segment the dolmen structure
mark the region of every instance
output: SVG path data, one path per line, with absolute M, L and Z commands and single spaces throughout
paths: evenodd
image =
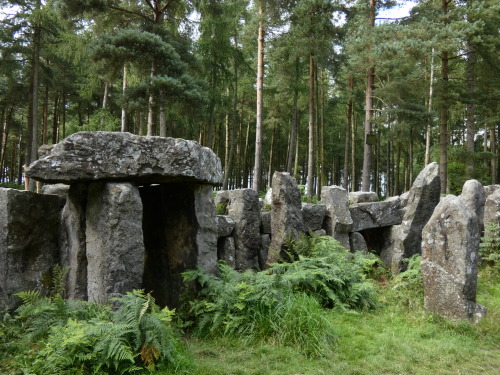
M 159 137 L 143 137 L 126 133 L 104 132 L 82 132 L 71 135 L 57 145 L 40 147 L 39 158 L 25 171 L 28 177 L 44 183 L 43 194 L 0 188 L 0 308 L 13 308 L 20 302 L 15 293 L 25 290 L 47 290 L 51 282 L 51 271 L 57 264 L 68 269 L 66 281 L 66 298 L 103 302 L 130 290 L 140 288 L 152 293 L 160 305 L 176 307 L 184 287 L 180 273 L 198 266 L 212 273 L 217 272 L 217 261 L 221 260 L 238 270 L 260 270 L 283 258 L 288 242 L 304 232 L 332 236 L 350 251 L 374 251 L 395 275 L 405 269 L 405 260 L 415 254 L 422 254 L 426 308 L 447 318 L 480 321 L 486 310 L 475 302 L 479 241 L 485 222 L 500 223 L 500 186 L 484 187 L 475 180 L 467 181 L 460 197 L 441 197 L 438 164 L 431 163 L 421 171 L 410 190 L 402 195 L 381 201 L 374 192 L 349 192 L 338 186 L 323 186 L 320 204 L 302 203 L 300 191 L 294 178 L 287 173 L 276 172 L 264 203 L 253 189 L 242 189 L 213 193 L 214 187 L 220 185 L 223 176 L 220 160 L 211 150 L 193 141 Z

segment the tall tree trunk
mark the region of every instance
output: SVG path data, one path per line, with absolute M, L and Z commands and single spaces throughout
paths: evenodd
M 263 122 L 263 93 L 264 71 L 264 38 L 265 34 L 263 17 L 265 13 L 266 0 L 259 0 L 259 23 L 258 34 L 257 79 L 257 86 L 256 91 L 257 95 L 256 102 L 257 100 L 256 117 L 256 132 L 255 147 L 253 189 L 259 191 L 261 182 L 262 166 L 262 144 Z
M 163 90 L 161 90 L 160 93 L 159 113 L 160 119 L 159 118 L 160 131 L 160 137 L 165 137 L 167 136 L 166 131 L 167 133 L 166 116 L 165 95 Z
M 309 81 L 309 115 L 308 130 L 308 152 L 307 175 L 307 196 L 308 200 L 312 200 L 314 180 L 314 54 L 310 52 L 309 61 L 310 70 Z
M 244 150 L 244 155 L 243 159 L 244 165 L 243 172 L 244 170 L 243 181 L 243 186 L 244 188 L 248 188 L 249 184 L 249 165 L 247 161 L 248 152 L 249 144 L 250 124 L 250 121 L 247 121 L 247 125 L 246 132 Z
M 38 99 L 39 77 L 40 54 L 41 46 L 41 28 L 39 24 L 34 25 L 33 40 L 33 52 L 32 75 L 32 130 L 30 135 L 31 139 L 30 156 L 29 154 L 28 164 L 38 159 Z M 35 181 L 31 179 L 28 183 L 28 189 L 31 191 L 35 191 L 36 187 Z M 37 0 L 36 5 L 36 9 L 41 9 L 41 0 Z
M 292 174 L 294 156 L 295 154 L 295 145 L 297 141 L 297 137 L 299 124 L 298 119 L 298 90 L 297 86 L 299 78 L 299 61 L 297 58 L 295 61 L 295 83 L 294 88 L 293 111 L 290 139 L 289 146 L 289 150 L 287 162 L 287 172 Z
M 345 143 L 344 157 L 343 184 L 344 189 L 348 190 L 349 188 L 348 182 L 349 170 L 348 172 L 349 166 L 349 153 L 351 133 L 352 119 L 352 111 L 353 107 L 352 94 L 353 90 L 354 82 L 353 76 L 349 76 L 348 81 L 348 89 L 349 99 L 347 104 L 346 113 Z
M 375 71 L 375 67 L 370 67 L 367 72 L 365 100 L 365 125 L 364 123 L 365 135 L 362 180 L 362 191 L 366 192 L 370 190 L 371 164 L 372 164 L 372 145 L 368 141 L 368 136 L 371 135 L 372 129 L 373 101 L 373 91 Z M 370 11 L 369 15 L 370 19 L 370 26 L 374 29 L 375 23 L 375 0 L 370 0 Z
M 234 160 L 235 148 L 235 133 L 238 122 L 238 110 L 237 106 L 238 102 L 238 72 L 236 60 L 234 62 L 234 85 L 233 100 L 232 117 L 230 122 L 230 126 L 226 130 L 226 143 L 227 141 L 227 133 L 229 133 L 229 145 L 226 145 L 226 153 L 229 148 L 229 155 L 227 159 L 227 163 L 225 165 L 225 170 L 223 184 L 223 190 L 228 190 L 229 182 L 233 168 L 232 168 Z M 236 44 L 236 37 L 235 42 Z
M 5 116 L 3 126 L 2 139 L 0 153 L 0 166 L 3 176 L 3 172 L 5 168 L 5 162 L 7 149 L 8 139 L 10 127 L 12 120 L 12 116 L 14 108 L 14 106 L 10 106 Z
M 48 114 L 49 92 L 49 88 L 47 83 L 45 86 L 45 90 L 43 103 L 42 118 L 42 144 L 47 144 L 48 122 Z
M 392 194 L 392 176 L 391 178 L 392 172 L 391 174 L 392 159 L 391 155 L 392 155 L 391 147 L 391 143 L 389 139 L 387 142 L 387 161 L 386 165 L 387 171 L 386 194 L 386 198 L 391 196 Z
M 401 146 L 398 142 L 397 149 L 397 154 L 395 167 L 394 178 L 394 191 L 393 195 L 396 196 L 400 194 L 400 173 L 401 153 Z
M 353 111 L 352 121 L 351 142 L 351 170 L 352 168 L 351 175 L 351 191 L 357 191 L 358 185 L 356 169 L 356 133 L 357 129 L 356 118 Z
M 432 110 L 433 89 L 434 73 L 434 48 L 432 48 L 431 56 L 430 69 L 429 97 L 428 102 L 428 123 L 426 129 L 426 137 L 425 160 L 425 165 L 428 165 L 430 162 L 430 152 L 432 133 L 432 116 L 431 118 Z
M 58 111 L 60 96 L 56 93 L 54 100 L 53 116 L 52 133 L 52 144 L 56 144 L 58 140 L 59 131 L 58 133 L 59 126 L 59 123 L 58 118 L 59 120 Z
M 496 164 L 497 160 L 496 155 L 497 151 L 496 144 L 496 136 L 494 127 L 493 126 L 490 130 L 490 150 L 493 155 L 492 159 L 491 160 L 491 178 L 492 184 L 496 184 L 497 182 L 497 169 Z
M 108 82 L 106 80 L 104 83 L 104 91 L 102 103 L 102 109 L 105 110 L 108 108 L 109 87 L 110 86 Z M 103 116 L 101 119 L 101 129 L 104 129 L 105 125 L 104 113 L 103 112 Z
M 447 100 L 448 80 L 448 68 L 449 58 L 448 51 L 442 51 L 441 56 L 442 63 L 441 70 L 441 78 L 444 86 L 442 90 L 444 97 L 441 98 L 440 109 L 440 161 L 439 165 L 441 185 L 441 194 L 447 194 L 448 178 L 447 170 L 448 166 L 448 124 L 449 112 Z M 450 0 L 442 0 L 442 10 L 445 15 L 448 13 L 448 5 Z
M 123 101 L 121 112 L 121 132 L 127 132 L 127 113 L 125 107 L 125 101 Z M 123 69 L 122 86 L 122 90 L 123 98 L 125 98 L 126 91 L 127 85 L 127 66 L 128 65 L 124 64 Z
M 272 171 L 273 162 L 273 158 L 275 145 L 276 127 L 274 127 L 273 130 L 269 155 L 268 173 L 267 176 L 267 188 L 271 187 L 271 183 L 273 170 Z
M 147 136 L 153 136 L 154 134 L 154 96 L 152 90 L 149 94 L 148 101 L 148 109 L 147 130 Z M 154 61 L 152 63 L 150 76 L 152 80 L 155 77 L 156 73 L 156 65 Z
M 321 97 L 320 120 L 320 151 L 319 156 L 320 172 L 320 176 L 319 174 L 320 179 L 318 185 L 318 193 L 317 198 L 321 197 L 321 190 L 324 185 L 326 186 L 325 163 L 325 98 L 324 77 L 324 73 L 322 70 L 321 79 Z M 337 162 L 337 166 L 340 167 L 339 162 Z
M 475 88 L 475 54 L 474 47 L 470 39 L 467 43 L 467 91 L 469 95 L 469 100 L 466 106 L 466 147 L 468 152 L 467 163 L 467 178 L 471 180 L 474 176 L 474 157 L 475 145 L 474 141 L 475 131 L 475 106 L 473 100 Z

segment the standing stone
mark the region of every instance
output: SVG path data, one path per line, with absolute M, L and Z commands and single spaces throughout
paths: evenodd
M 234 220 L 229 217 L 225 215 L 217 215 L 217 228 L 218 238 L 226 237 L 230 236 L 233 232 L 235 227 L 235 223 Z
M 261 227 L 260 229 L 261 233 L 270 235 L 272 230 L 272 222 L 271 218 L 272 216 L 272 212 L 270 211 L 263 211 L 265 212 L 261 212 Z
M 485 191 L 483 185 L 479 181 L 475 180 L 469 180 L 464 183 L 461 195 L 459 197 L 468 209 L 477 214 L 480 231 L 481 234 L 484 230 L 484 209 L 485 205 L 486 197 Z
M 302 203 L 302 214 L 305 230 L 307 232 L 311 231 L 314 232 L 321 229 L 323 224 L 326 213 L 326 205 L 321 204 Z
M 350 234 L 350 246 L 352 251 L 368 251 L 368 247 L 366 242 L 362 234 L 358 232 L 354 232 Z
M 56 195 L 43 195 L 12 189 L 0 188 L 0 309 L 5 308 L 14 309 L 20 301 L 14 294 L 22 291 L 33 290 L 44 292 L 48 291 L 51 281 L 51 270 L 59 262 L 58 235 L 60 223 L 60 215 L 64 202 Z
M 476 293 L 480 236 L 477 215 L 466 207 L 462 200 L 454 196 L 450 195 L 442 199 L 423 230 L 422 239 L 422 259 L 421 266 L 424 284 L 424 301 L 426 309 L 447 318 L 455 320 L 467 319 L 474 322 L 481 320 L 486 315 L 486 308 L 476 303 Z
M 399 197 L 391 197 L 384 201 L 368 203 L 361 203 L 353 205 L 349 207 L 351 217 L 353 222 L 352 229 L 353 232 L 357 232 L 368 229 L 392 226 L 401 224 L 403 219 L 404 211 L 401 206 Z
M 268 263 L 273 263 L 278 261 L 288 240 L 298 238 L 299 234 L 304 232 L 304 228 L 300 191 L 295 180 L 289 173 L 281 172 L 275 172 L 272 181 L 272 203 L 271 223 L 272 227 L 271 234 L 271 243 L 269 247 Z
M 142 227 L 142 203 L 137 187 L 129 183 L 109 183 L 97 182 L 90 185 L 89 190 L 86 214 L 86 228 L 88 275 L 88 301 L 103 302 L 131 290 L 141 288 L 144 268 L 144 245 Z
M 431 216 L 440 199 L 440 189 L 439 166 L 436 162 L 430 164 L 421 171 L 410 189 L 404 215 L 401 225 L 394 226 L 391 231 L 391 239 L 392 245 L 388 251 L 391 259 L 391 269 L 393 274 L 398 274 L 403 268 L 402 258 L 408 258 L 417 253 L 421 253 L 422 230 Z
M 271 242 L 271 238 L 270 234 L 261 234 L 261 246 L 259 254 L 259 265 L 261 269 L 265 269 L 266 267 L 266 263 L 268 258 L 269 252 L 269 247 Z
M 217 219 L 213 197 L 213 188 L 209 185 L 194 185 L 194 213 L 197 225 L 196 238 L 195 242 L 196 246 L 195 254 L 197 266 L 203 268 L 206 272 L 214 274 L 217 270 L 217 242 L 218 232 Z
M 258 193 L 252 189 L 239 189 L 227 192 L 228 214 L 235 222 L 235 228 L 233 235 L 235 242 L 236 251 L 235 256 L 235 265 L 237 270 L 258 269 L 258 254 L 261 246 L 260 229 L 260 214 Z
M 493 224 L 500 225 L 500 188 L 488 196 L 485 203 L 484 214 L 484 224 Z
M 332 236 L 341 243 L 344 247 L 348 249 L 350 248 L 349 239 L 349 234 L 352 230 L 353 223 L 348 205 L 348 195 L 346 190 L 338 186 L 322 187 L 321 202 L 326 205 L 326 213 L 324 225 L 327 235 Z
M 492 185 L 484 186 L 486 197 L 487 197 L 495 192 L 495 191 L 500 190 L 500 185 L 498 184 L 494 184 L 496 185 Z
M 61 219 L 60 246 L 60 258 L 62 267 L 67 267 L 68 271 L 66 281 L 66 290 L 68 298 L 78 300 L 87 300 L 87 267 L 86 244 L 86 238 L 85 234 L 86 230 L 86 209 L 88 189 L 87 185 L 83 184 L 74 184 L 68 190 L 66 202 L 62 212 Z
M 217 256 L 218 260 L 222 260 L 229 266 L 235 268 L 235 255 L 236 251 L 234 237 L 224 237 L 218 239 L 217 248 Z
M 264 204 L 270 206 L 272 205 L 272 188 L 269 188 L 266 193 L 265 197 L 264 198 Z

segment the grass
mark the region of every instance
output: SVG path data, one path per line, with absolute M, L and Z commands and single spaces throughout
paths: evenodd
M 451 322 L 426 312 L 421 299 L 415 300 L 403 292 L 393 290 L 387 284 L 380 286 L 380 308 L 372 312 L 355 313 L 327 310 L 326 314 L 336 328 L 338 340 L 331 356 L 320 358 L 310 358 L 294 347 L 278 346 L 269 343 L 251 343 L 232 338 L 206 339 L 189 338 L 186 343 L 196 362 L 194 375 L 261 375 L 318 375 L 325 374 L 332 375 L 413 374 L 417 375 L 440 374 L 487 374 L 496 375 L 500 373 L 500 281 L 483 272 L 479 281 L 477 301 L 488 308 L 488 315 L 479 325 L 472 325 L 466 322 Z

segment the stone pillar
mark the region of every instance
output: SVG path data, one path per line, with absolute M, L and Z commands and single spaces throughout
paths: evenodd
M 477 323 L 486 313 L 486 308 L 476 303 L 476 294 L 478 263 L 478 255 L 480 239 L 478 219 L 476 214 L 468 209 L 462 201 L 455 196 L 450 195 L 442 199 L 423 230 L 422 237 L 422 259 L 421 266 L 424 283 L 424 301 L 426 309 L 449 319 L 458 320 L 466 319 Z
M 69 268 L 66 280 L 66 287 L 67 297 L 71 299 L 87 300 L 87 269 L 86 238 L 85 234 L 86 228 L 86 210 L 88 187 L 86 184 L 73 184 L 69 189 L 61 218 L 60 247 L 60 256 L 61 266 Z
M 417 253 L 421 253 L 422 231 L 432 214 L 440 199 L 440 187 L 439 168 L 438 164 L 434 162 L 423 169 L 417 177 L 408 194 L 405 211 L 401 225 L 394 226 L 391 231 L 391 241 L 392 245 L 387 251 L 387 257 L 391 257 L 391 268 L 393 275 L 397 274 L 404 268 L 402 261 L 404 258 L 408 258 Z
M 486 196 L 485 190 L 483 186 L 479 181 L 475 180 L 469 180 L 464 183 L 461 194 L 459 197 L 468 209 L 476 214 L 478 218 L 480 233 L 484 232 L 484 210 L 485 206 Z
M 59 262 L 58 236 L 60 221 L 60 215 L 64 202 L 56 195 L 42 195 L 27 191 L 0 188 L 0 309 L 5 308 L 14 309 L 20 301 L 14 294 L 22 291 L 35 290 L 46 292 L 51 285 L 51 270 Z
M 235 243 L 235 268 L 239 270 L 254 269 L 259 269 L 259 261 L 258 256 L 261 245 L 260 230 L 260 211 L 259 200 L 257 192 L 252 189 L 238 189 L 224 192 L 225 198 L 219 203 L 227 203 L 228 216 L 234 220 L 235 224 L 233 235 Z
M 209 185 L 199 185 L 194 187 L 194 214 L 197 222 L 196 243 L 197 256 L 196 265 L 203 268 L 206 272 L 213 273 L 217 272 L 217 251 L 218 225 L 215 207 L 213 199 L 213 187 Z
M 332 236 L 342 244 L 346 249 L 350 249 L 349 234 L 352 229 L 353 223 L 348 205 L 348 196 L 347 192 L 344 188 L 337 186 L 322 187 L 321 201 L 326 207 L 326 213 L 324 227 L 327 235 Z
M 135 185 L 128 183 L 111 183 L 98 182 L 90 184 L 86 213 L 86 228 L 88 275 L 88 301 L 106 302 L 108 299 L 135 289 L 141 288 L 145 253 L 142 226 L 142 204 L 138 189 Z
M 275 172 L 272 179 L 272 200 L 271 223 L 271 241 L 269 248 L 267 263 L 272 263 L 278 261 L 288 240 L 298 238 L 299 234 L 305 232 L 302 214 L 302 207 L 300 195 L 300 191 L 295 180 L 289 173 L 279 172 Z

